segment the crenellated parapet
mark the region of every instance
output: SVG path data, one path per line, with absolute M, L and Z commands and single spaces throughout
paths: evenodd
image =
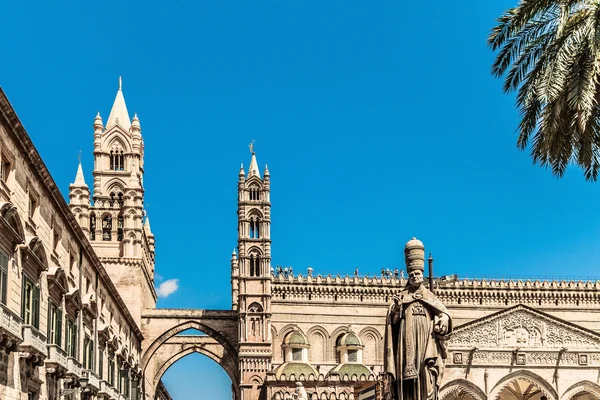
M 434 292 L 447 306 L 462 305 L 478 305 L 503 306 L 521 303 L 540 306 L 563 306 L 567 307 L 588 306 L 600 303 L 600 281 L 491 279 L 465 279 L 453 282 L 436 282 Z M 348 302 L 389 303 L 392 296 L 397 294 L 407 283 L 406 279 L 375 276 L 316 276 L 305 276 L 301 274 L 296 276 L 288 275 L 272 276 L 273 301 L 281 301 Z

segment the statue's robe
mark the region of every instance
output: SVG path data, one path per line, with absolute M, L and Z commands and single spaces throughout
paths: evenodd
M 443 371 L 445 360 L 447 356 L 445 342 L 452 331 L 452 321 L 446 308 L 433 293 L 422 284 L 416 290 L 409 286 L 400 293 L 399 311 L 391 312 L 395 304 L 391 305 L 387 316 L 385 342 L 384 371 L 392 377 L 393 399 L 402 400 L 436 400 Z M 440 314 L 448 314 L 448 329 L 444 336 L 434 332 L 434 325 L 439 319 Z

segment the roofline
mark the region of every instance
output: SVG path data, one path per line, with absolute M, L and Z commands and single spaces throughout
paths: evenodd
M 597 339 L 600 339 L 600 333 L 576 324 L 559 318 L 547 313 L 543 312 L 524 304 L 517 304 L 515 305 L 474 320 L 461 325 L 454 328 L 454 332 L 455 332 L 474 326 L 481 324 L 486 320 L 492 319 L 516 309 L 524 309 L 540 315 L 557 323 L 565 325 L 593 336 Z
M 87 237 L 77 222 L 54 180 L 29 136 L 23 126 L 1 86 L 0 88 L 0 121 L 6 120 L 7 132 L 13 136 L 15 144 L 20 149 L 23 156 L 28 162 L 34 173 L 38 175 L 42 184 L 68 224 L 74 236 L 79 240 L 79 244 L 89 258 L 92 264 L 96 269 L 108 288 L 109 293 L 112 295 L 141 344 L 144 338 L 140 328 L 129 311 L 118 291 L 92 247 Z

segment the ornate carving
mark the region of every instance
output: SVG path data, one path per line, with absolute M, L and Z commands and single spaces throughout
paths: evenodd
M 514 308 L 466 325 L 457 329 L 449 342 L 450 348 L 468 348 L 472 347 L 485 348 L 558 348 L 566 347 L 570 349 L 592 349 L 600 347 L 600 337 L 586 331 L 577 329 L 547 315 L 522 306 L 518 306 Z

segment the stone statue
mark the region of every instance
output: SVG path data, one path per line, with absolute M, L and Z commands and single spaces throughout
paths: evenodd
M 394 400 L 438 400 L 439 388 L 447 355 L 445 343 L 452 331 L 452 321 L 446 308 L 432 292 L 425 287 L 423 274 L 424 268 L 424 247 L 420 241 L 414 238 L 405 245 L 405 258 L 408 276 L 408 285 L 394 298 L 388 312 L 386 323 L 384 370 L 387 376 L 387 398 Z
M 301 382 L 297 382 L 296 384 L 296 388 L 294 396 L 294 399 L 303 400 L 308 400 L 308 395 L 306 391 Z

